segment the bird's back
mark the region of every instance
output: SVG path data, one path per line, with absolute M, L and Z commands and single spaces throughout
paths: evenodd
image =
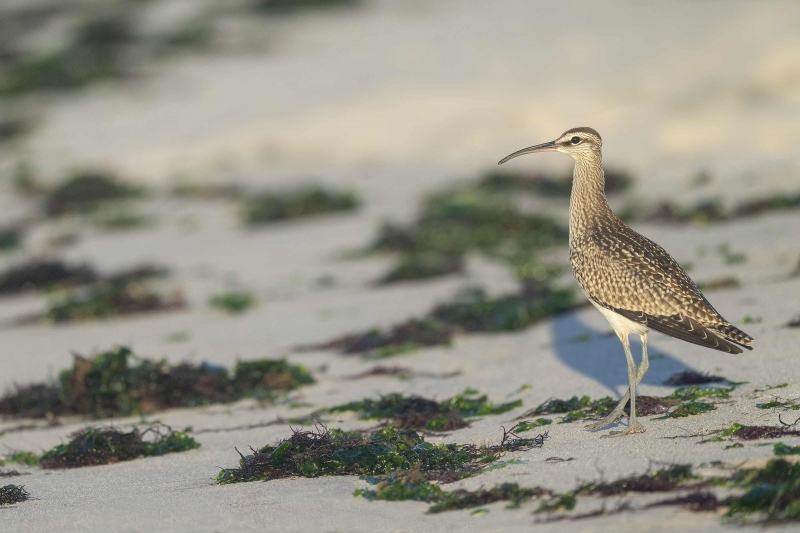
M 750 348 L 753 338 L 732 325 L 715 310 L 681 267 L 662 247 L 634 231 L 609 212 L 606 216 L 570 239 L 570 258 L 575 276 L 587 296 L 598 305 L 611 310 L 633 321 L 671 336 L 712 348 L 733 353 L 742 352 L 735 344 Z

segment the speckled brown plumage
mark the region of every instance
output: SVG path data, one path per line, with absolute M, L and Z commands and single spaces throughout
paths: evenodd
M 728 322 L 716 311 L 681 267 L 662 247 L 631 229 L 612 213 L 605 198 L 599 134 L 588 128 L 577 128 L 565 134 L 580 131 L 583 136 L 595 137 L 597 149 L 588 151 L 576 160 L 570 206 L 570 258 L 574 275 L 588 298 L 598 305 L 646 327 L 692 343 L 731 353 L 742 353 L 737 344 L 750 349 L 754 339 Z
M 730 353 L 742 353 L 740 346 L 750 349 L 754 339 L 726 321 L 711 305 L 676 261 L 660 246 L 632 230 L 613 214 L 606 200 L 602 164 L 602 140 L 594 129 L 583 127 L 569 130 L 554 141 L 533 146 L 515 152 L 501 160 L 500 164 L 518 156 L 532 153 L 556 151 L 570 155 L 576 161 L 570 203 L 570 259 L 575 277 L 586 295 L 610 323 L 622 343 L 627 360 L 629 388 L 609 415 L 585 428 L 598 430 L 615 423 L 623 416 L 626 405 L 630 402 L 628 427 L 623 431 L 615 431 L 603 436 L 622 436 L 645 432 L 644 428 L 636 419 L 636 388 L 648 370 L 647 339 L 649 328 L 695 344 Z M 630 350 L 629 335 L 638 335 L 642 342 L 642 362 L 637 365 Z

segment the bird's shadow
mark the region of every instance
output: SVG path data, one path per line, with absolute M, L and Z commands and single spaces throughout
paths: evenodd
M 610 390 L 615 391 L 619 398 L 628 388 L 627 364 L 623 348 L 617 336 L 609 329 L 596 329 L 580 319 L 578 313 L 566 313 L 552 320 L 552 335 L 554 351 L 559 360 L 569 367 L 600 383 Z M 649 343 L 648 350 L 650 361 L 650 369 L 643 379 L 642 384 L 649 385 L 662 385 L 671 375 L 686 370 L 694 370 L 679 360 L 660 349 L 656 350 Z M 637 365 L 641 362 L 641 344 L 638 336 L 631 336 L 631 350 Z

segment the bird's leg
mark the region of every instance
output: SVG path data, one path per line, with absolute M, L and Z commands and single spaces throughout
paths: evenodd
M 602 429 L 617 422 L 624 414 L 624 409 L 631 397 L 631 391 L 629 387 L 619 402 L 609 415 L 599 421 L 586 425 L 585 428 L 594 431 Z M 647 331 L 640 336 L 642 343 L 642 361 L 637 370 L 636 381 L 636 386 L 638 386 L 649 368 L 649 361 L 647 353 Z M 624 346 L 627 340 L 623 341 L 621 337 L 620 338 Z
M 612 432 L 602 437 L 618 437 L 627 435 L 633 433 L 640 433 L 645 431 L 644 427 L 636 420 L 636 408 L 635 404 L 637 379 L 640 373 L 636 366 L 635 362 L 630 350 L 630 346 L 626 335 L 623 340 L 623 344 L 628 364 L 628 368 L 630 404 L 630 408 L 629 425 L 625 430 Z M 646 372 L 646 369 L 643 359 L 642 366 Z M 642 371 L 642 378 L 644 374 Z

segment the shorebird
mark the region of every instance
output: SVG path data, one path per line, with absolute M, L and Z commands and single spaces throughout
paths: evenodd
M 630 402 L 629 424 L 625 430 L 611 432 L 605 436 L 620 436 L 644 432 L 644 428 L 636 419 L 636 388 L 648 370 L 647 336 L 650 329 L 688 342 L 733 354 L 742 353 L 741 347 L 752 349 L 753 338 L 731 324 L 716 311 L 681 267 L 662 247 L 629 228 L 609 208 L 604 189 L 605 180 L 602 164 L 602 139 L 596 131 L 586 126 L 567 130 L 556 140 L 522 149 L 504 158 L 498 164 L 525 154 L 557 151 L 571 156 L 575 161 L 569 213 L 569 251 L 573 273 L 586 296 L 609 322 L 622 343 L 627 360 L 629 388 L 618 404 L 607 417 L 585 428 L 598 431 L 622 419 L 626 404 Z M 639 335 L 642 345 L 642 359 L 638 368 L 631 353 L 629 335 Z

